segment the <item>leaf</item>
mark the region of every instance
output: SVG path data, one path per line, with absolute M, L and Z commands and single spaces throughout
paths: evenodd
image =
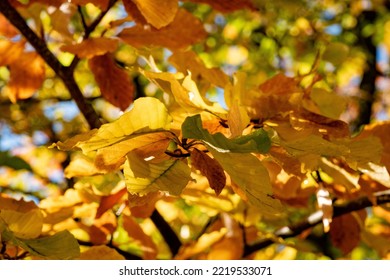
M 7 86 L 6 91 L 11 101 L 15 102 L 20 99 L 26 99 L 32 96 L 41 86 L 44 80 L 45 76 L 45 64 L 43 60 L 37 53 L 33 52 L 23 53 L 23 54 L 19 56 L 18 60 L 13 63 L 9 66 L 10 72 L 10 80 Z
M 220 152 L 227 153 L 251 153 L 249 152 L 265 153 L 269 151 L 271 143 L 267 133 L 262 129 L 258 129 L 248 135 L 238 137 L 231 139 L 226 138 L 223 134 L 219 133 L 214 134 L 210 134 L 207 130 L 203 129 L 202 125 L 202 121 L 200 115 L 194 115 L 196 116 L 187 117 L 182 126 L 182 133 L 184 138 L 187 138 L 201 140 L 207 145 Z
M 236 102 L 234 103 L 233 103 L 229 111 L 228 118 L 228 125 L 230 129 L 232 137 L 237 137 L 242 135 L 243 130 L 247 127 L 250 122 L 250 119 L 244 107 L 245 106 L 240 105 Z
M 157 201 L 164 197 L 164 196 L 163 192 L 158 191 L 156 192 L 150 192 L 145 195 L 141 196 L 140 196 L 136 194 L 128 194 L 128 199 L 131 215 L 136 218 L 142 218 L 144 219 L 149 218 L 155 209 L 155 205 Z
M 226 182 L 226 177 L 223 169 L 219 163 L 214 159 L 210 157 L 205 153 L 195 148 L 191 152 L 191 164 L 194 168 L 198 169 L 201 173 L 203 175 L 208 179 L 210 186 L 215 192 L 217 196 L 219 195 L 225 186 Z
M 142 252 L 143 250 L 143 258 L 145 259 L 152 260 L 156 258 L 157 254 L 157 247 L 156 245 L 151 238 L 151 237 L 144 233 L 144 232 L 140 225 L 131 217 L 126 215 L 122 215 L 123 221 L 123 227 L 131 238 L 133 238 L 141 247 Z
M 10 65 L 16 62 L 22 56 L 25 44 L 25 42 L 23 41 L 17 42 L 15 43 L 11 41 L 2 39 L 1 41 L 0 39 L 0 53 L 2 54 L 0 57 L 0 66 L 5 66 Z M 0 19 L 1 17 L 3 15 L 0 15 Z
M 89 59 L 95 56 L 101 56 L 109 52 L 114 52 L 118 45 L 118 41 L 111 38 L 100 37 L 98 38 L 90 38 L 86 39 L 80 43 L 69 45 L 71 44 L 61 46 L 61 51 L 68 52 L 76 55 L 80 58 L 87 58 Z M 108 65 L 111 67 L 113 65 Z
M 125 257 L 118 253 L 116 250 L 105 245 L 97 245 L 99 246 L 94 246 L 90 247 L 87 251 L 82 252 L 80 255 L 79 260 L 125 260 Z
M 89 67 L 94 75 L 96 82 L 100 89 L 102 95 L 107 101 L 123 110 L 127 109 L 129 105 L 133 102 L 134 98 L 134 85 L 127 72 L 116 65 L 113 58 L 110 54 L 105 54 L 100 56 L 95 56 L 88 60 Z
M 18 33 L 17 29 L 6 19 L 6 17 L 1 14 L 0 17 L 0 34 L 6 37 L 11 38 L 17 35 Z M 4 54 L 3 52 L 0 53 Z
M 206 33 L 200 20 L 190 13 L 182 9 L 179 9 L 173 22 L 166 26 L 160 29 L 150 28 L 145 28 L 139 25 L 125 29 L 117 36 L 128 44 L 138 48 L 145 47 L 155 47 L 157 46 L 169 48 L 173 50 L 182 49 L 197 43 L 204 39 L 206 37 Z
M 228 0 L 230 1 L 222 0 L 189 0 L 192 2 L 202 3 L 210 5 L 213 9 L 220 11 L 224 13 L 230 13 L 237 10 L 243 9 L 256 10 L 256 8 L 251 0 Z
M 182 84 L 177 80 L 183 78 L 183 74 L 182 76 L 181 73 L 175 74 L 165 72 L 148 72 L 146 71 L 142 73 L 152 81 L 156 84 L 164 91 L 173 95 L 177 103 L 187 112 L 192 112 L 197 113 L 206 110 L 210 111 L 214 113 L 220 113 L 222 114 L 226 112 L 218 103 L 214 103 L 210 104 L 204 100 L 199 91 L 196 84 L 192 81 L 191 74 L 185 77 Z
M 343 112 L 346 108 L 346 100 L 342 97 L 333 92 L 328 91 L 324 89 L 318 88 L 313 88 L 310 95 L 311 99 L 314 101 L 319 108 L 321 114 L 329 118 L 338 119 Z
M 345 44 L 338 42 L 333 42 L 328 45 L 325 50 L 322 56 L 322 59 L 331 62 L 333 65 L 338 66 L 344 62 L 348 57 L 349 51 L 349 47 Z
M 9 197 L 5 194 L 0 193 L 0 210 L 4 209 L 16 211 L 21 212 L 26 212 L 37 209 L 38 208 L 36 204 L 32 201 L 25 201 L 23 198 L 19 200 Z
M 14 169 L 17 170 L 23 169 L 31 171 L 32 170 L 30 165 L 25 161 L 21 158 L 17 156 L 13 156 L 8 152 L 4 152 L 0 151 L 0 166 L 6 166 Z
M 345 256 L 349 253 L 359 244 L 360 240 L 361 229 L 359 224 L 353 214 L 347 214 L 334 218 L 330 226 L 330 237 L 332 241 L 333 245 L 334 245 L 342 251 Z
M 204 63 L 196 53 L 190 50 L 184 51 L 176 51 L 169 57 L 168 61 L 173 64 L 178 71 L 182 73 L 190 72 L 193 79 L 196 83 L 199 76 L 206 80 L 210 83 L 214 85 L 219 87 L 224 88 L 229 81 L 228 76 L 220 69 L 215 67 L 211 68 L 206 67 Z
M 232 181 L 238 185 L 238 186 L 244 193 L 248 202 L 258 208 L 262 213 L 275 214 L 280 213 L 283 208 L 279 200 L 274 198 L 272 192 L 272 187 L 267 169 L 262 165 L 261 161 L 251 154 L 229 153 L 222 153 L 210 147 L 210 152 L 223 168 L 230 176 Z
M 8 210 L 2 209 L 4 210 L 0 210 L 0 219 L 5 222 L 9 230 L 13 232 L 14 235 L 18 238 L 35 238 L 39 236 L 42 232 L 43 220 L 43 215 L 39 209 L 34 209 L 23 213 L 12 210 Z
M 102 197 L 98 208 L 96 214 L 95 218 L 98 219 L 108 210 L 110 209 L 119 202 L 122 197 L 127 193 L 127 189 L 125 188 L 124 188 L 113 194 L 105 196 Z
M 67 231 L 61 231 L 51 236 L 44 237 L 37 239 L 17 239 L 17 245 L 18 245 L 32 254 L 38 256 L 50 259 L 59 259 L 66 260 L 75 259 L 79 257 L 80 253 L 80 249 L 78 243 L 72 234 Z
M 158 0 L 131 0 L 136 6 L 147 22 L 156 28 L 159 29 L 166 26 L 171 23 L 174 19 L 178 10 L 178 0 L 163 0 L 165 1 Z
M 127 156 L 127 160 L 124 166 L 124 171 L 125 179 L 128 191 L 132 194 L 136 194 L 143 195 L 151 192 L 160 191 L 166 191 L 173 195 L 179 195 L 188 182 L 191 178 L 190 175 L 191 171 L 187 164 L 179 160 L 167 160 L 158 164 L 154 164 L 144 160 L 145 159 L 140 158 L 134 153 L 129 153 Z

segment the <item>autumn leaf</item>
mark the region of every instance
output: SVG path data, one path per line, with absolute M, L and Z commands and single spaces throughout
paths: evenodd
M 211 188 L 215 191 L 216 195 L 219 195 L 225 186 L 226 182 L 226 177 L 224 173 L 223 169 L 219 163 L 210 157 L 205 153 L 195 148 L 191 152 L 191 164 L 197 169 L 201 172 L 201 174 L 205 176 L 208 180 Z
M 124 188 L 113 194 L 105 196 L 102 197 L 98 208 L 96 214 L 95 218 L 98 219 L 108 210 L 112 208 L 113 206 L 119 202 L 121 198 L 125 195 L 127 191 L 126 188 Z
M 130 210 L 132 216 L 136 218 L 149 218 L 152 214 L 155 209 L 155 205 L 157 201 L 164 197 L 164 193 L 160 191 L 155 191 L 157 192 L 150 192 L 142 196 L 141 196 L 137 194 L 128 194 L 128 203 Z
M 126 28 L 117 36 L 128 44 L 138 48 L 145 47 L 153 47 L 160 46 L 169 48 L 173 50 L 182 49 L 199 42 L 206 37 L 206 33 L 200 21 L 190 13 L 180 8 L 173 21 L 168 25 L 160 29 L 156 29 L 152 27 L 148 28 L 138 25 L 128 28 Z
M 107 53 L 115 51 L 118 45 L 118 41 L 111 38 L 100 37 L 98 38 L 89 38 L 82 41 L 81 43 L 64 45 L 60 48 L 62 51 L 72 53 L 76 55 L 80 58 L 87 58 L 89 59 L 95 56 L 101 56 Z M 114 67 L 106 61 L 109 67 Z M 119 73 L 119 71 L 116 71 L 115 74 Z M 105 63 L 103 61 L 99 63 Z M 112 70 L 113 72 L 116 70 Z M 107 59 L 109 58 L 104 57 Z M 120 76 L 121 77 L 124 75 Z
M 122 215 L 123 221 L 123 227 L 131 238 L 135 240 L 139 245 L 140 246 L 143 253 L 143 258 L 149 260 L 155 259 L 157 255 L 157 247 L 156 245 L 151 238 L 151 237 L 144 233 L 144 232 L 141 226 L 136 222 L 134 218 L 131 217 L 126 215 Z
M 110 54 L 105 54 L 100 56 L 96 56 L 88 60 L 88 64 L 91 70 L 100 89 L 102 95 L 107 101 L 123 110 L 127 109 L 129 105 L 133 102 L 134 98 L 134 86 L 132 81 L 128 73 L 124 70 L 118 67 Z
M 183 137 L 186 138 L 201 140 L 207 145 L 220 152 L 225 153 L 248 153 L 253 152 L 264 153 L 268 152 L 270 145 L 270 140 L 267 134 L 264 130 L 260 129 L 256 130 L 250 134 L 230 139 L 226 138 L 222 133 L 211 134 L 206 130 L 202 126 L 202 121 L 200 115 L 196 115 L 191 117 L 187 117 L 182 126 Z
M 11 101 L 15 102 L 20 99 L 26 99 L 32 96 L 41 86 L 44 80 L 45 76 L 45 64 L 43 60 L 37 53 L 33 52 L 27 52 L 20 56 L 18 60 L 11 64 L 9 66 L 11 74 L 9 83 L 7 85 L 6 91 Z
M 0 17 L 0 34 L 6 37 L 11 38 L 17 35 L 18 33 L 17 29 L 1 14 Z
M 125 5 L 126 10 L 129 14 L 133 16 L 135 15 L 135 19 L 139 18 L 139 14 L 141 14 L 147 23 L 158 29 L 166 26 L 173 21 L 178 10 L 178 0 L 166 0 L 162 1 L 156 0 L 125 0 Z M 138 11 L 133 11 L 135 7 Z M 135 3 L 132 5 L 130 4 Z
M 80 254 L 79 260 L 125 260 L 125 258 L 114 249 L 109 247 L 105 245 L 96 245 L 98 246 L 93 246 L 88 249 Z
M 1 51 L 2 55 L 0 58 L 0 66 L 5 66 L 10 65 L 17 62 L 17 60 L 19 60 L 22 55 L 24 49 L 25 43 L 24 41 L 14 43 L 14 42 L 7 40 L 2 39 L 4 40 L 0 40 L 0 53 Z
M 144 159 L 140 158 L 134 153 L 129 153 L 127 156 L 127 160 L 124 166 L 124 171 L 125 179 L 128 191 L 132 194 L 144 195 L 150 192 L 160 191 L 164 191 L 168 192 L 172 195 L 179 195 L 190 179 L 190 175 L 191 171 L 187 164 L 180 160 L 174 160 L 170 159 L 160 163 L 156 164 L 151 163 Z
M 43 215 L 39 209 L 34 209 L 27 212 L 18 212 L 18 211 L 2 209 L 0 212 L 0 220 L 5 223 L 10 231 L 18 238 L 27 238 L 29 239 L 36 238 L 40 235 L 42 231 L 43 221 Z

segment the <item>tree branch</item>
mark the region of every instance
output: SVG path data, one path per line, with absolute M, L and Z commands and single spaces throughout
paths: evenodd
M 91 128 L 96 128 L 100 127 L 101 123 L 98 115 L 95 111 L 91 104 L 85 102 L 84 97 L 74 78 L 72 69 L 68 67 L 63 66 L 55 56 L 48 48 L 44 40 L 37 35 L 27 24 L 25 20 L 11 4 L 6 0 L 4 1 L 0 1 L 0 11 L 21 33 L 34 48 L 37 52 L 62 80 L 69 91 L 73 99 L 76 103 L 80 111 L 84 116 Z
M 155 209 L 150 217 L 153 222 L 157 228 L 159 230 L 165 241 L 169 247 L 172 254 L 174 256 L 177 254 L 182 244 L 180 240 L 176 234 L 170 226 L 156 209 Z
M 322 222 L 323 215 L 322 211 L 317 211 L 309 216 L 304 220 L 294 225 L 281 228 L 275 232 L 274 238 L 266 238 L 249 245 L 245 245 L 244 256 L 245 257 L 274 243 L 276 238 L 280 238 L 284 239 L 296 236 L 303 232 L 303 231 L 313 227 L 318 224 Z M 367 197 L 363 197 L 338 205 L 334 205 L 333 218 L 335 218 L 351 212 L 361 210 L 365 208 L 386 203 L 390 203 L 390 191 L 386 191 L 382 192 L 378 192 L 373 195 L 375 201 L 375 205 L 372 200 Z

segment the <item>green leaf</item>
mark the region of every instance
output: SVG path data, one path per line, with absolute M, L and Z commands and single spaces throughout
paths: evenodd
M 171 160 L 171 159 L 158 163 L 159 164 L 149 162 L 141 158 L 135 153 L 129 153 L 127 156 L 127 160 L 124 166 L 124 172 L 127 188 L 130 193 L 142 195 L 158 190 L 162 191 L 166 191 L 174 195 L 179 195 L 187 184 L 191 178 L 191 170 L 188 165 L 180 160 Z
M 219 133 L 214 134 L 210 134 L 207 130 L 202 127 L 202 121 L 200 115 L 194 115 L 196 116 L 187 117 L 182 126 L 182 133 L 184 138 L 189 138 L 194 139 L 201 140 L 207 145 L 222 153 L 252 153 L 250 152 L 259 153 L 265 153 L 269 151 L 271 144 L 270 140 L 267 133 L 263 129 L 259 129 L 255 131 L 248 135 L 238 137 L 231 139 L 226 138 L 223 134 Z
M 25 169 L 31 171 L 32 171 L 31 166 L 25 161 L 21 158 L 16 156 L 12 156 L 9 152 L 0 152 L 0 166 L 6 166 L 12 168 L 16 170 Z
M 261 212 L 271 214 L 277 214 L 282 212 L 283 208 L 279 200 L 275 199 L 272 194 L 272 188 L 268 171 L 256 157 L 250 154 L 226 153 L 222 153 L 211 148 L 210 151 L 214 157 L 231 177 L 232 181 L 238 185 L 244 192 L 250 204 L 251 204 L 258 208 Z
M 322 56 L 323 59 L 330 62 L 334 65 L 337 66 L 341 64 L 347 59 L 349 52 L 349 47 L 346 45 L 342 43 L 338 42 L 333 42 L 335 43 L 330 43 L 325 50 Z

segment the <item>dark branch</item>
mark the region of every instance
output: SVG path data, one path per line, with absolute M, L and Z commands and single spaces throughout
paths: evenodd
M 93 108 L 92 105 L 85 102 L 83 95 L 74 78 L 72 69 L 62 65 L 54 55 L 48 48 L 44 40 L 37 35 L 27 24 L 25 20 L 11 4 L 7 1 L 0 1 L 0 11 L 21 33 L 36 50 L 37 52 L 62 80 L 76 103 L 81 113 L 83 114 L 91 128 L 95 128 L 100 127 L 101 123 L 99 117 Z
M 386 191 L 382 192 L 375 193 L 373 197 L 376 201 L 374 205 L 373 201 L 367 197 L 363 197 L 338 205 L 334 205 L 333 218 L 335 218 L 354 211 L 362 210 L 362 209 L 376 205 L 382 205 L 380 204 L 390 203 L 390 191 Z M 275 232 L 275 238 L 280 238 L 284 239 L 296 236 L 308 229 L 313 227 L 318 224 L 322 222 L 323 215 L 322 211 L 317 211 L 301 222 L 291 226 L 287 226 L 280 229 Z M 274 243 L 276 239 L 267 238 L 246 246 L 244 252 L 244 257 L 249 255 Z
M 174 256 L 177 254 L 182 244 L 178 237 L 174 231 L 157 210 L 154 210 L 151 216 L 151 219 L 160 232 L 165 241 L 169 247 L 172 254 Z

